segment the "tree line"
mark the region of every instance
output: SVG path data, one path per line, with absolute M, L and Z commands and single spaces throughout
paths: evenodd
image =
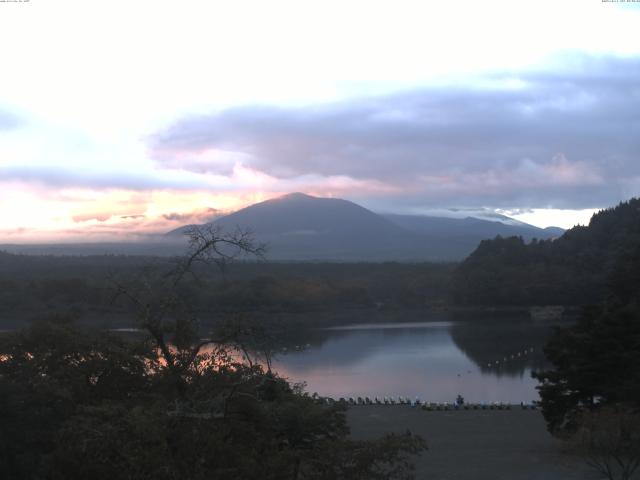
M 354 263 L 286 263 L 246 261 L 237 262 L 223 271 L 210 271 L 193 266 L 199 277 L 185 279 L 182 289 L 190 294 L 190 302 L 197 311 L 214 315 L 239 312 L 292 313 L 334 311 L 342 309 L 368 309 L 382 307 L 419 308 L 448 301 L 450 276 L 453 269 L 453 264 Z M 0 328 L 15 328 L 38 316 L 44 311 L 74 316 L 94 325 L 124 326 L 127 310 L 121 301 L 113 301 L 108 278 L 114 276 L 133 278 L 150 265 L 156 268 L 170 268 L 175 259 L 164 257 L 145 257 L 105 256 L 71 257 L 13 255 L 0 252 Z
M 628 260 L 640 243 L 640 199 L 634 198 L 613 208 L 600 211 L 593 216 L 588 226 L 576 226 L 554 240 L 533 240 L 527 244 L 521 237 L 497 238 L 481 242 L 475 251 L 456 268 L 453 274 L 451 292 L 455 303 L 464 305 L 584 305 L 603 301 L 610 292 L 611 282 L 624 283 L 637 274 L 630 270 Z

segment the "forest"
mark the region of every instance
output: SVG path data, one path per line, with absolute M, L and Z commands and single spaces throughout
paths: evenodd
M 605 300 L 612 282 L 624 290 L 624 284 L 637 285 L 638 273 L 636 260 L 640 243 L 640 199 L 634 198 L 615 207 L 598 212 L 592 218 L 588 226 L 576 226 L 554 240 L 533 240 L 527 244 L 521 237 L 498 238 L 482 241 L 474 252 L 454 270 L 451 286 L 451 294 L 455 303 L 461 305 L 584 305 Z
M 187 282 L 193 307 L 213 320 L 219 315 L 235 312 L 290 313 L 381 308 L 422 308 L 445 304 L 449 297 L 449 281 L 454 265 L 431 263 L 405 264 L 397 263 L 287 263 L 244 260 L 224 267 L 201 271 L 197 279 L 191 277 Z M 114 299 L 110 279 L 114 277 L 138 277 L 146 268 L 170 268 L 176 260 L 167 257 L 121 256 L 38 256 L 18 255 L 0 252 L 0 329 L 12 328 L 37 317 L 43 312 L 68 314 L 94 325 L 118 327 L 131 326 L 126 310 L 120 302 Z

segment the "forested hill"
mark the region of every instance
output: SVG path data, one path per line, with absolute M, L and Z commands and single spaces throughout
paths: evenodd
M 430 263 L 310 263 L 250 262 L 235 262 L 222 270 L 200 268 L 196 277 L 185 280 L 183 289 L 190 292 L 191 309 L 205 322 L 227 315 L 234 315 L 243 312 L 280 315 L 320 312 L 337 312 L 379 308 L 421 308 L 432 305 L 440 305 L 449 301 L 449 284 L 454 264 Z M 79 322 L 104 327 L 131 327 L 137 324 L 136 318 L 129 315 L 125 304 L 114 300 L 114 284 L 111 280 L 141 280 L 155 271 L 170 271 L 175 268 L 174 258 L 113 255 L 75 256 L 47 256 L 15 255 L 0 251 L 0 330 L 18 328 L 44 316 L 77 317 Z M 309 314 L 310 323 L 315 318 Z
M 577 226 L 567 231 L 557 240 L 532 241 L 527 244 L 521 237 L 497 238 L 483 241 L 474 252 L 454 271 L 453 292 L 456 303 L 466 305 L 538 305 L 553 304 L 576 305 L 596 303 L 604 299 L 613 285 L 616 292 L 632 292 L 640 286 L 640 199 L 634 198 L 615 207 L 601 211 L 593 216 L 588 226 Z

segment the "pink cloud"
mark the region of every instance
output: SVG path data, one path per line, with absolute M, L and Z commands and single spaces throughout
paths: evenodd
M 72 220 L 77 223 L 86 222 L 92 220 L 96 220 L 100 222 L 104 222 L 110 219 L 112 216 L 111 214 L 97 213 L 88 213 L 90 214 L 73 215 Z

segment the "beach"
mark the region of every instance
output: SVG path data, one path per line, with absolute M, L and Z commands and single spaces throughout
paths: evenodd
M 568 453 L 562 442 L 555 439 L 547 432 L 542 414 L 539 410 L 522 410 L 518 405 L 509 410 L 468 410 L 428 411 L 406 405 L 367 405 L 348 408 L 347 416 L 354 439 L 371 439 L 389 432 L 401 433 L 407 430 L 420 435 L 427 441 L 429 450 L 415 459 L 416 479 L 447 480 L 587 480 L 602 478 L 596 472 L 586 465 L 582 459 Z

